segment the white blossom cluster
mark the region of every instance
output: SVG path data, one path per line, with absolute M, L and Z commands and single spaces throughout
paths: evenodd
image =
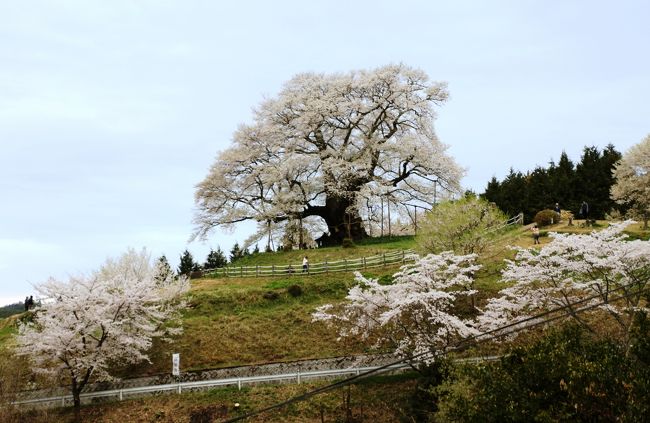
M 625 204 L 631 207 L 633 212 L 644 221 L 644 228 L 648 229 L 648 221 L 650 218 L 650 135 L 648 135 L 638 144 L 634 146 L 624 154 L 622 158 L 616 165 L 613 173 L 616 180 L 615 184 L 611 188 L 611 197 L 620 204 Z
M 473 279 L 472 274 L 481 267 L 475 263 L 476 255 L 457 256 L 450 252 L 425 256 L 413 264 L 405 265 L 394 277 L 393 284 L 381 285 L 375 280 L 366 278 L 357 272 L 356 278 L 358 285 L 351 288 L 344 304 L 339 307 L 328 305 L 320 306 L 312 316 L 315 321 L 325 321 L 338 327 L 340 336 L 356 336 L 377 338 L 377 347 L 387 344 L 395 348 L 396 353 L 407 356 L 418 355 L 444 348 L 462 339 L 479 333 L 474 327 L 474 319 L 460 317 L 453 312 L 458 301 L 474 294 L 471 285 Z
M 563 307 L 562 313 L 587 327 L 604 312 L 618 324 L 624 337 L 631 327 L 633 314 L 636 310 L 650 312 L 647 301 L 650 284 L 650 241 L 627 240 L 623 230 L 631 221 L 613 224 L 604 230 L 585 234 L 549 234 L 554 239 L 540 248 L 517 248 L 516 259 L 506 262 L 506 267 L 502 274 L 502 283 L 510 285 L 473 315 L 458 315 L 459 300 L 476 293 L 472 288 L 473 275 L 480 267 L 474 263 L 476 255 L 455 255 L 451 252 L 431 254 L 403 267 L 394 277 L 393 284 L 385 285 L 357 274 L 358 285 L 350 289 L 345 302 L 336 306 L 329 304 L 319 307 L 312 316 L 315 321 L 322 321 L 335 327 L 341 337 L 354 336 L 373 339 L 377 347 L 390 346 L 399 354 L 407 357 L 433 351 L 442 351 L 464 339 L 489 339 L 487 335 L 507 325 L 511 331 L 540 322 L 539 314 Z M 591 315 L 580 313 L 578 309 L 593 306 L 594 311 Z
M 152 265 L 149 254 L 145 251 L 138 252 L 130 250 L 117 260 L 108 260 L 99 270 L 88 275 L 72 277 L 67 281 L 49 280 L 36 288 L 42 298 L 47 299 L 35 311 L 32 322 L 21 325 L 17 339 L 17 352 L 33 361 L 35 372 L 60 373 L 71 380 L 73 387 L 79 390 L 91 379 L 110 379 L 109 367 L 116 364 L 136 363 L 148 359 L 146 352 L 151 346 L 153 337 L 162 337 L 179 333 L 180 311 L 184 306 L 181 296 L 190 288 L 185 277 L 176 278 L 169 272 L 164 278 L 158 265 Z
M 650 281 L 650 242 L 637 240 L 627 242 L 622 232 L 632 221 L 613 224 L 602 231 L 594 231 L 588 234 L 565 234 L 551 233 L 552 241 L 541 248 L 518 248 L 514 261 L 508 261 L 501 280 L 514 285 L 500 291 L 501 296 L 490 300 L 481 316 L 481 328 L 488 330 L 527 318 L 541 311 L 565 306 L 565 312 L 582 324 L 589 326 L 586 320 L 576 313 L 576 309 L 592 305 L 604 310 L 626 331 L 631 323 L 631 312 L 638 310 L 648 310 L 644 300 L 644 292 Z

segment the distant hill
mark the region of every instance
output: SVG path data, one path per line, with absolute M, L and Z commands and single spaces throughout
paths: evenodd
M 22 313 L 24 310 L 24 303 L 22 302 L 16 302 L 18 303 L 11 304 L 4 306 L 0 307 L 0 318 L 4 318 L 13 315 Z

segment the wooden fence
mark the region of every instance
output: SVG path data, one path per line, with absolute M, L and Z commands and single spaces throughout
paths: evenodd
M 261 277 L 302 274 L 306 273 L 311 275 L 316 274 L 351 271 L 357 271 L 374 268 L 402 264 L 410 261 L 414 261 L 416 256 L 414 250 L 402 250 L 398 251 L 392 251 L 369 257 L 364 257 L 352 259 L 346 259 L 334 261 L 326 261 L 318 263 L 311 263 L 305 273 L 301 264 L 295 264 L 243 266 L 230 266 L 214 269 L 207 269 L 203 271 L 203 275 L 213 277 Z

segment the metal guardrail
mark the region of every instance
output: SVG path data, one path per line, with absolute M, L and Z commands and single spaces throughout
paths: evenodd
M 281 374 L 231 378 L 201 381 L 184 382 L 118 389 L 84 393 L 80 395 L 81 401 L 95 398 L 114 397 L 121 400 L 130 395 L 144 394 L 156 392 L 175 392 L 180 394 L 184 391 L 222 386 L 235 385 L 241 390 L 242 386 L 246 384 L 285 381 L 296 381 L 299 385 L 304 379 L 309 379 L 348 375 L 357 375 L 380 368 L 382 366 L 363 367 L 342 369 L 334 369 L 304 372 L 296 372 Z M 45 404 L 50 403 L 54 406 L 70 404 L 74 399 L 70 395 L 48 397 L 13 401 L 14 405 Z M 400 371 L 411 367 L 406 363 L 387 367 L 387 371 Z
M 237 386 L 240 391 L 243 385 L 247 384 L 286 381 L 296 381 L 299 385 L 303 380 L 350 375 L 358 375 L 384 367 L 382 366 L 369 366 L 353 368 L 320 370 L 305 372 L 294 372 L 275 375 L 267 375 L 186 382 L 117 389 L 84 393 L 80 395 L 81 401 L 96 398 L 115 397 L 120 401 L 131 395 L 144 394 L 158 392 L 174 392 L 180 394 L 185 391 L 231 385 Z M 72 403 L 73 399 L 72 395 L 65 395 L 14 401 L 13 405 L 34 405 L 41 404 L 53 406 L 65 406 Z M 457 359 L 453 361 L 460 363 L 474 363 L 497 360 L 502 356 L 486 356 Z M 383 371 L 401 371 L 413 368 L 408 363 L 401 363 L 385 367 Z

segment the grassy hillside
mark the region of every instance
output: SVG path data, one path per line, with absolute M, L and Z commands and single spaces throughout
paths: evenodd
M 16 303 L 7 305 L 0 307 L 0 318 L 3 318 L 22 313 L 24 310 L 24 303 L 22 302 L 18 302 Z
M 354 339 L 336 342 L 336 334 L 321 324 L 311 322 L 311 313 L 322 304 L 341 301 L 355 281 L 351 272 L 315 275 L 296 274 L 257 278 L 207 278 L 192 280 L 190 307 L 184 314 L 184 334 L 178 337 L 173 344 L 156 343 L 150 355 L 153 362 L 124 369 L 121 373 L 129 376 L 170 372 L 170 357 L 173 352 L 180 352 L 183 371 L 279 361 L 338 356 L 368 352 L 368 346 Z M 477 275 L 476 287 L 480 292 L 476 299 L 479 303 L 494 294 L 502 287 L 497 283 L 503 258 L 513 256 L 507 245 L 532 246 L 532 236 L 525 228 L 518 228 L 506 233 L 492 246 L 486 259 L 482 261 L 483 268 Z M 390 239 L 370 239 L 354 248 L 325 248 L 307 251 L 312 263 L 376 255 L 385 251 L 416 248 L 414 237 L 397 237 Z M 247 266 L 294 263 L 298 265 L 306 251 L 288 251 L 250 256 L 236 262 Z M 12 321 L 0 319 L 0 345 L 5 345 L 16 328 Z M 364 275 L 389 281 L 397 266 L 367 270 Z M 548 229 L 563 231 L 587 231 L 592 229 L 560 224 Z M 630 229 L 635 237 L 647 237 L 647 233 L 640 232 L 638 225 Z M 288 288 L 293 285 L 300 287 L 301 295 L 291 295 Z M 542 237 L 542 243 L 548 242 L 550 238 Z

